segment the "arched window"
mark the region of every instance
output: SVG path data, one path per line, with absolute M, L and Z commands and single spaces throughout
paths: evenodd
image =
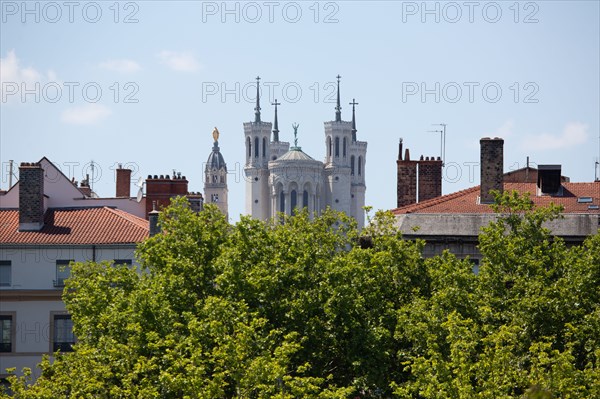
M 283 189 L 280 193 L 280 207 L 279 211 L 283 213 L 285 212 L 285 195 L 283 191 Z
M 362 173 L 362 158 L 360 155 L 358 158 L 358 175 L 360 176 Z
M 266 157 L 266 154 L 267 142 L 266 138 L 263 138 L 263 142 L 262 155 L 264 157 Z
M 331 158 L 332 154 L 332 142 L 331 137 L 327 137 L 327 145 L 328 157 Z
M 346 148 L 347 140 L 345 136 L 343 139 L 343 157 L 346 157 Z
M 293 215 L 294 210 L 297 206 L 297 194 L 296 190 L 292 190 L 290 194 L 291 200 L 291 212 Z
M 252 152 L 251 147 L 252 146 L 250 136 L 249 138 L 248 136 L 247 141 L 248 157 L 251 157 L 252 156 Z
M 258 137 L 255 137 L 254 142 L 255 149 L 254 154 L 255 157 L 258 157 L 259 155 L 259 141 Z
M 335 157 L 339 157 L 339 150 L 340 144 L 339 137 L 336 137 L 335 140 Z
M 309 195 L 307 190 L 304 190 L 303 193 L 303 200 L 302 204 L 303 208 L 308 208 L 309 199 Z
M 355 173 L 355 157 L 353 154 L 351 157 L 351 175 L 354 175 Z

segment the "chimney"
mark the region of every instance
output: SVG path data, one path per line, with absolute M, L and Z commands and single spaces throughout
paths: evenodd
M 417 161 L 411 161 L 409 150 L 407 147 L 405 151 L 404 159 L 397 160 L 397 206 L 400 207 L 416 203 L 417 177 Z M 401 152 L 401 148 L 399 148 L 400 154 Z
M 130 198 L 131 174 L 131 169 L 123 169 L 120 163 L 119 166 L 116 170 L 116 197 L 125 197 Z
M 158 210 L 169 205 L 171 198 L 188 195 L 188 182 L 185 176 L 174 175 L 172 179 L 168 174 L 166 175 L 155 176 L 149 175 L 146 181 L 146 214 L 148 218 L 154 201 Z
M 159 233 L 161 232 L 160 227 L 158 224 L 158 220 L 160 212 L 159 213 L 156 209 L 156 201 L 153 201 L 152 206 L 153 206 L 153 210 L 149 213 L 148 217 L 149 221 L 149 235 L 150 237 L 154 236 Z
M 538 171 L 537 186 L 539 190 L 542 194 L 555 195 L 560 194 L 561 182 L 561 165 L 538 165 Z
M 418 198 L 419 202 L 431 199 L 436 198 L 442 195 L 442 161 L 440 156 L 437 160 L 432 156 L 418 162 Z
M 22 163 L 19 168 L 19 231 L 40 231 L 44 224 L 44 171 L 39 163 Z
M 487 137 L 480 140 L 480 172 L 481 176 L 480 193 L 480 203 L 485 204 L 490 204 L 494 202 L 494 197 L 489 191 L 496 190 L 501 193 L 503 192 L 503 148 L 504 140 L 497 137 L 492 139 Z

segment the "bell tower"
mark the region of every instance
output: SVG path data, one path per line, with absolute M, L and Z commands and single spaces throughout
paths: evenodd
M 219 144 L 218 146 L 219 133 L 218 129 L 215 127 L 212 134 L 213 135 L 214 143 L 211 154 L 209 156 L 205 168 L 205 181 L 204 186 L 205 202 L 212 204 L 217 205 L 221 211 L 228 217 L 228 199 L 227 176 L 227 169 L 225 161 L 220 151 Z
M 270 159 L 270 140 L 272 124 L 261 120 L 260 93 L 260 89 L 259 85 L 260 77 L 256 77 L 257 85 L 255 115 L 254 121 L 244 123 L 244 129 L 246 160 L 244 170 L 246 182 L 246 213 L 257 219 L 266 220 L 270 217 L 269 201 L 268 170 L 268 162 Z

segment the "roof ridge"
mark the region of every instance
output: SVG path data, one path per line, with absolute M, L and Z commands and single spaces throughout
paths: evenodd
M 149 229 L 147 225 L 147 221 L 137 216 L 125 211 L 121 209 L 116 208 L 107 206 L 101 207 L 109 211 L 114 214 L 120 218 L 133 223 L 142 228 Z

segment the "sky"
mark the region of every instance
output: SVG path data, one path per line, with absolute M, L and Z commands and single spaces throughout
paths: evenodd
M 335 76 L 341 75 L 342 120 L 351 120 L 351 100 L 356 99 L 357 139 L 368 142 L 366 165 L 366 204 L 380 210 L 396 207 L 396 162 L 400 137 L 412 157 L 441 155 L 441 122 L 447 126 L 442 191 L 447 194 L 479 184 L 479 138 L 504 137 L 504 170 L 524 168 L 528 156 L 532 164 L 559 164 L 572 181 L 593 181 L 600 150 L 600 1 L 460 1 L 456 2 L 368 1 L 260 1 L 256 2 L 188 1 L 85 1 L 29 2 L 0 0 L 0 138 L 1 190 L 9 186 L 9 161 L 32 162 L 46 156 L 69 177 L 81 181 L 94 163 L 93 188 L 100 196 L 115 196 L 114 170 L 118 163 L 133 169 L 133 178 L 179 172 L 188 178 L 190 191 L 203 191 L 204 166 L 213 145 L 211 132 L 217 126 L 221 134 L 219 144 L 228 167 L 229 216 L 235 222 L 245 210 L 243 122 L 254 121 L 255 76 L 261 76 L 262 121 L 272 121 L 274 99 L 281 103 L 278 113 L 281 140 L 293 141 L 292 123 L 298 123 L 299 145 L 313 158 L 323 160 L 325 155 L 324 122 L 335 119 Z

